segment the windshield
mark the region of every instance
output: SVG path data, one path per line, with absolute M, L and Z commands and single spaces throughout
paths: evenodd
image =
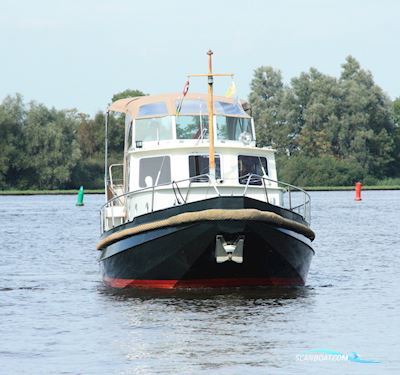
M 177 139 L 208 139 L 208 116 L 176 116 L 176 133 Z
M 148 118 L 140 119 L 136 119 L 135 124 L 135 141 L 152 141 L 167 140 L 172 139 L 172 123 L 170 115 L 165 117 Z

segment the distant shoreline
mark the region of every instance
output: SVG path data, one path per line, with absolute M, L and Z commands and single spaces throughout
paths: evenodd
M 58 190 L 4 190 L 0 191 L 0 195 L 77 195 L 79 190 L 79 189 L 74 190 L 70 189 L 66 190 L 56 189 Z M 86 194 L 104 194 L 104 190 L 102 189 L 88 189 L 83 191 Z
M 355 190 L 355 186 L 317 186 L 315 187 L 305 187 L 304 190 L 309 191 L 351 191 Z M 395 185 L 391 186 L 387 185 L 370 185 L 372 186 L 365 185 L 367 186 L 362 186 L 362 190 L 400 190 L 400 185 Z
M 63 190 L 57 189 L 59 190 L 4 190 L 0 191 L 0 195 L 46 195 L 74 195 L 78 194 L 78 189 L 74 190 L 73 189 Z M 356 188 L 353 186 L 318 186 L 314 187 L 306 187 L 303 189 L 310 192 L 313 191 L 352 191 Z M 363 186 L 361 190 L 400 190 L 400 185 L 387 186 L 379 185 L 373 185 L 371 186 Z M 104 194 L 104 189 L 88 189 L 83 191 L 86 194 Z

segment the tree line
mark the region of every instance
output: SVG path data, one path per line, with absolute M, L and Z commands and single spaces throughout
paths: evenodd
M 56 110 L 35 102 L 24 103 L 22 96 L 18 94 L 14 96 L 7 96 L 0 105 L 0 189 L 74 189 L 82 185 L 88 188 L 101 188 L 105 185 L 103 181 L 104 171 L 104 132 L 105 114 L 99 111 L 93 118 L 75 109 L 69 110 Z M 109 130 L 109 161 L 113 163 L 121 163 L 124 138 L 124 120 L 122 116 L 111 114 Z M 123 97 L 145 95 L 139 90 L 127 90 L 113 96 L 112 101 Z
M 374 81 L 371 73 L 363 69 L 354 57 L 349 56 L 343 65 L 339 78 L 326 75 L 313 68 L 292 79 L 288 86 L 283 83 L 281 72 L 268 66 L 262 66 L 255 70 L 251 86 L 250 101 L 256 126 L 258 144 L 262 146 L 272 145 L 277 150 L 278 178 L 300 186 L 350 185 L 359 180 L 369 184 L 375 184 L 385 179 L 400 177 L 400 98 L 392 101 Z
M 291 79 L 290 84 L 284 84 L 281 72 L 269 66 L 261 66 L 254 71 L 249 98 L 256 126 L 258 146 L 273 146 L 277 151 L 278 173 L 279 179 L 301 186 L 348 185 L 360 180 L 368 184 L 374 184 L 386 179 L 400 179 L 400 98 L 392 101 L 374 81 L 371 73 L 361 68 L 357 60 L 349 56 L 343 65 L 339 78 L 326 75 L 313 68 Z M 20 94 L 5 97 L 0 106 L 0 189 L 74 189 L 82 185 L 88 188 L 99 188 L 103 187 L 104 157 L 104 113 L 99 112 L 92 117 L 77 110 L 57 110 L 35 102 L 25 103 Z M 122 116 L 111 115 L 109 130 L 109 159 L 111 163 L 119 163 L 122 159 L 124 122 Z M 126 90 L 113 96 L 112 101 L 125 97 L 144 95 L 140 90 Z

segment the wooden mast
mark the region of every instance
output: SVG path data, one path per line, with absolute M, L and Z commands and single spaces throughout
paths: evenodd
M 219 74 L 214 74 L 212 70 L 212 57 L 213 53 L 211 49 L 207 52 L 208 58 L 208 74 L 191 74 L 187 77 L 208 77 L 208 118 L 209 148 L 209 174 L 212 180 L 216 180 L 215 163 L 214 130 L 214 123 L 213 118 L 214 114 L 213 93 L 213 84 L 214 76 L 233 76 L 233 73 Z

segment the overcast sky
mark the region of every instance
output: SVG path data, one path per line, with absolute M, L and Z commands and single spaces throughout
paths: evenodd
M 269 65 L 281 70 L 286 82 L 312 66 L 324 73 L 337 76 L 346 56 L 351 54 L 367 69 L 373 73 L 376 82 L 393 98 L 400 96 L 400 50 L 398 45 L 400 33 L 400 1 L 392 0 L 247 0 L 66 0 L 0 0 L 0 101 L 8 94 L 21 93 L 26 101 L 35 100 L 58 109 L 73 108 L 91 114 L 104 109 L 114 93 L 130 88 L 154 94 L 159 93 L 181 91 L 188 73 L 204 73 L 207 68 L 207 51 L 210 47 L 214 52 L 214 71 L 219 72 L 233 72 L 239 95 L 247 98 L 254 69 L 262 65 Z M 206 82 L 199 78 L 191 80 L 191 91 L 206 91 Z M 223 77 L 216 85 L 217 93 L 224 94 L 230 80 Z

